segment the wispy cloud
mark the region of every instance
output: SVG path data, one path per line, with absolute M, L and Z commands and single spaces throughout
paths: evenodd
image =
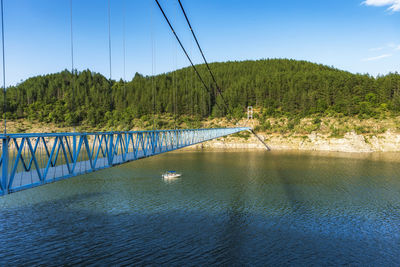
M 386 58 L 392 57 L 394 55 L 390 54 L 384 54 L 379 56 L 367 58 L 363 59 L 363 61 L 374 61 Z
M 388 6 L 388 10 L 393 11 L 393 12 L 400 11 L 400 0 L 367 0 L 362 3 L 368 6 L 375 6 L 379 7 Z
M 393 53 L 394 52 L 400 51 L 400 44 L 396 44 L 392 42 L 380 47 L 377 47 L 371 48 L 367 51 L 372 52 L 376 52 L 385 50 L 385 51 L 389 52 L 389 51 Z
M 385 47 L 378 47 L 376 48 L 372 48 L 368 50 L 371 52 L 381 51 L 385 49 Z

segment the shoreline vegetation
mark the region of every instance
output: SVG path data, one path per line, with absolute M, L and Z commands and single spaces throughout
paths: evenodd
M 153 76 L 144 76 L 138 73 L 129 81 L 115 81 L 106 79 L 103 75 L 86 70 L 72 73 L 68 71 L 29 78 L 19 84 L 7 88 L 7 108 L 8 132 L 84 132 L 192 128 L 232 127 L 244 125 L 247 106 L 254 106 L 254 120 L 251 125 L 273 150 L 302 150 L 364 152 L 400 151 L 400 73 L 391 73 L 383 76 L 373 77 L 367 74 L 355 74 L 330 67 L 303 61 L 284 59 L 264 59 L 266 60 L 215 63 L 210 64 L 223 91 L 222 95 L 216 92 L 215 86 L 209 79 L 207 86 L 212 89 L 209 95 L 197 79 L 191 67 Z M 226 148 L 262 148 L 261 144 L 248 132 L 204 143 L 201 147 Z M 202 76 L 207 77 L 207 70 L 203 64 L 196 66 Z
M 244 119 L 237 121 L 230 121 L 219 118 L 195 123 L 187 121 L 175 126 L 179 128 L 213 128 L 246 126 L 253 127 L 258 135 L 274 150 L 279 151 L 285 150 L 290 151 L 315 151 L 338 152 L 400 152 L 400 116 L 378 120 L 373 118 L 362 120 L 346 117 L 303 118 L 293 125 L 289 118 L 267 118 L 267 127 L 263 126 L 259 119 L 248 122 Z M 15 133 L 73 132 L 89 132 L 138 130 L 152 130 L 144 125 L 152 125 L 153 121 L 141 122 L 136 122 L 140 126 L 129 129 L 120 126 L 113 129 L 83 125 L 74 127 L 70 126 L 62 127 L 53 123 L 34 122 L 23 119 L 8 122 L 8 133 Z M 249 149 L 266 149 L 250 132 L 243 132 L 234 135 L 206 142 L 192 147 L 191 149 L 220 149 L 224 150 Z M 165 126 L 159 129 L 171 129 L 171 118 L 157 118 L 161 120 L 166 120 Z

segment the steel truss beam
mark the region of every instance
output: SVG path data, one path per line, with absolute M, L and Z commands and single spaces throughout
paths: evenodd
M 250 128 L 241 128 L 201 129 L 169 130 L 118 132 L 86 133 L 25 134 L 18 134 L 0 135 L 2 142 L 0 165 L 2 176 L 0 183 L 0 195 L 3 195 L 87 173 L 91 172 L 147 157 L 157 155 L 200 143 L 213 139 L 248 130 Z

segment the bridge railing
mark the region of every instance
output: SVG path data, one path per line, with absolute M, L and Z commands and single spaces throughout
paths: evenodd
M 6 194 L 20 190 L 56 181 L 78 175 L 110 167 L 127 162 L 171 151 L 220 137 L 243 131 L 250 128 L 224 128 L 220 129 L 197 129 L 142 131 L 110 132 L 92 133 L 61 133 L 39 134 L 18 134 L 0 135 L 2 141 L 1 146 L 0 168 L 2 173 L 2 178 L 0 182 L 0 195 Z

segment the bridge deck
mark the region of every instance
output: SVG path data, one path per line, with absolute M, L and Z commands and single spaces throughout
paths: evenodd
M 117 132 L 95 133 L 70 133 L 48 134 L 19 134 L 0 136 L 2 143 L 0 165 L 2 172 L 2 178 L 0 182 L 0 195 L 6 194 L 91 172 L 147 157 L 156 155 L 179 149 L 213 139 L 243 131 L 250 128 L 225 128 L 221 129 L 168 130 L 157 131 Z
M 47 175 L 44 183 L 49 183 L 61 180 L 75 176 L 111 167 L 108 162 L 108 158 L 103 157 L 97 160 L 94 170 L 91 166 L 90 160 L 80 161 L 76 163 L 75 171 L 73 175 L 70 174 L 67 164 L 64 164 L 53 167 L 48 167 Z M 32 171 L 28 172 L 24 171 L 19 171 L 21 172 L 16 173 L 14 179 L 14 187 L 11 191 L 17 191 L 25 189 L 30 187 L 35 184 L 39 185 L 42 183 L 40 179 L 37 171 Z M 114 166 L 133 161 L 153 156 L 172 151 L 173 150 L 168 150 L 164 145 L 163 149 L 156 151 L 155 153 L 149 152 L 145 155 L 144 151 L 138 151 L 136 157 L 134 152 L 130 152 L 126 154 L 126 157 L 124 161 L 123 155 L 115 155 L 113 161 L 112 166 Z M 39 172 L 44 173 L 45 168 L 41 168 Z

